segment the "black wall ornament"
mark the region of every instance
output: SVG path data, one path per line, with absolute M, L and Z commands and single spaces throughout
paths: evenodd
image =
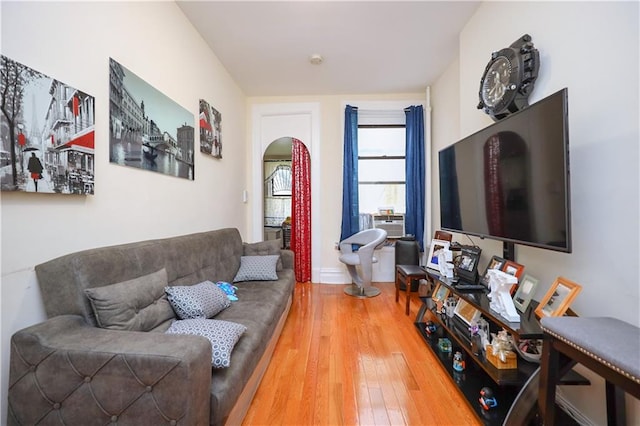
M 530 35 L 526 34 L 507 47 L 492 53 L 491 58 L 486 67 L 480 81 L 478 109 L 483 109 L 495 122 L 528 106 L 528 98 L 533 89 L 538 75 L 539 65 L 539 51 L 535 49 Z

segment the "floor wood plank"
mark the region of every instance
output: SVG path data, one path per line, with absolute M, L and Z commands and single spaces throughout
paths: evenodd
M 410 316 L 405 315 L 406 300 L 403 293 L 396 304 L 394 283 L 375 283 L 383 294 L 369 299 L 359 299 L 343 294 L 344 285 L 329 285 L 298 283 L 292 308 L 270 364 L 243 423 L 248 426 L 255 425 L 474 425 L 480 424 L 448 378 L 415 329 L 413 322 L 421 303 L 413 293 Z

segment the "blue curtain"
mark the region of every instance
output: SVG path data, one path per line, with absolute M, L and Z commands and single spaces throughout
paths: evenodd
M 357 108 L 347 105 L 345 111 L 344 145 L 343 164 L 343 181 L 342 220 L 340 242 L 359 231 L 359 210 L 358 187 L 358 156 L 357 137 L 358 125 Z
M 424 112 L 422 106 L 411 106 L 405 109 L 406 125 L 406 200 L 405 233 L 414 235 L 416 240 L 419 244 L 421 251 L 424 251 L 423 243 L 424 231 L 425 207 L 425 153 L 424 130 Z

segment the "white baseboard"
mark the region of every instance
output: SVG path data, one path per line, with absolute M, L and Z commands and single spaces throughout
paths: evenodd
M 596 423 L 593 422 L 579 411 L 575 406 L 569 402 L 563 394 L 559 386 L 556 390 L 556 404 L 571 417 L 582 426 L 596 426 Z
M 375 255 L 378 260 L 373 266 L 372 276 L 373 282 L 395 282 L 395 251 L 393 247 L 386 246 L 380 249 L 376 249 Z M 351 284 L 351 278 L 345 266 L 331 268 L 323 268 L 319 270 L 319 281 L 313 281 L 325 284 Z
M 320 270 L 320 276 L 319 283 L 326 284 L 350 284 L 351 280 L 349 275 L 345 268 L 324 268 Z
M 318 283 L 325 284 L 351 284 L 351 278 L 349 274 L 346 270 L 346 268 L 326 268 L 320 270 Z M 385 272 L 381 272 L 374 270 L 373 273 L 373 282 L 395 282 L 395 278 L 393 274 L 386 271 Z

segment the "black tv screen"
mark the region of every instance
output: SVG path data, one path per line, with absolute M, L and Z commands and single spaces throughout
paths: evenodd
M 567 92 L 566 88 L 465 138 L 439 152 L 440 203 L 441 227 L 450 231 L 565 252 L 571 252 L 568 115 Z

